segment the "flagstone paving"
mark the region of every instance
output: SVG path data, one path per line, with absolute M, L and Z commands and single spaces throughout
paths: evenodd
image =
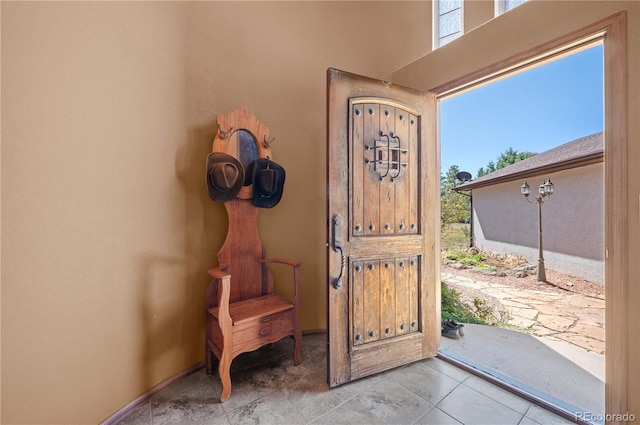
M 572 293 L 563 294 L 514 288 L 509 286 L 482 281 L 480 277 L 475 279 L 446 272 L 442 272 L 442 279 L 445 283 L 449 283 L 462 287 L 469 288 L 495 298 L 503 305 L 508 318 L 507 322 L 509 326 L 536 336 L 558 341 L 563 341 L 598 354 L 604 354 L 605 347 L 604 340 L 604 334 L 605 302 L 604 298 Z

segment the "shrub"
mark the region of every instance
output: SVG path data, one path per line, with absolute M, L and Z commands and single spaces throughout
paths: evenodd
M 447 286 L 445 282 L 441 282 L 441 312 L 442 320 L 452 319 L 458 322 L 478 324 L 488 324 L 488 322 L 493 315 L 493 309 L 485 305 L 484 301 L 478 298 L 474 298 L 474 306 L 476 311 L 474 311 L 466 304 L 460 300 L 460 294 L 454 289 Z
M 444 254 L 446 259 L 458 262 L 464 264 L 468 266 L 479 266 L 484 265 L 486 258 L 481 252 L 477 252 L 466 250 L 463 251 L 457 250 L 453 251 L 448 251 Z

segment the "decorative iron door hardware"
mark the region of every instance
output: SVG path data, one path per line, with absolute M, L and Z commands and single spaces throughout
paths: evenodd
M 382 139 L 375 139 L 372 145 L 365 145 L 365 152 L 373 150 L 374 154 L 374 159 L 365 158 L 365 164 L 374 164 L 374 168 L 379 174 L 379 178 L 381 181 L 389 175 L 392 183 L 400 176 L 403 167 L 407 167 L 409 162 L 403 162 L 401 156 L 408 154 L 408 149 L 402 148 L 400 139 L 393 131 L 388 134 L 381 130 L 379 135 Z M 394 172 L 390 173 L 392 169 Z

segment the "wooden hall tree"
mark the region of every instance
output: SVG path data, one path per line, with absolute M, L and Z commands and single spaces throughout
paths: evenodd
M 274 171 L 279 166 L 272 162 L 272 155 L 268 143 L 269 129 L 247 109 L 242 107 L 233 112 L 217 116 L 218 131 L 213 142 L 212 153 L 222 159 L 206 170 L 210 194 L 224 202 L 229 221 L 226 239 L 217 256 L 219 266 L 208 271 L 212 279 L 206 293 L 206 369 L 209 374 L 213 373 L 214 356 L 219 360 L 218 370 L 222 385 L 221 402 L 229 398 L 231 390 L 231 380 L 229 370 L 232 360 L 241 353 L 252 351 L 288 336 L 294 339 L 294 361 L 297 366 L 300 362 L 301 330 L 298 317 L 301 300 L 301 263 L 290 260 L 265 258 L 265 249 L 259 237 L 257 226 L 258 205 L 270 207 L 280 199 L 275 196 L 281 195 L 284 178 L 284 169 L 279 175 Z M 294 298 L 290 300 L 275 293 L 273 276 L 267 267 L 268 263 L 285 264 L 293 269 Z M 269 193 L 261 199 L 258 189 L 260 178 L 267 176 L 278 194 L 271 197 Z M 266 164 L 266 170 L 257 168 L 255 164 Z

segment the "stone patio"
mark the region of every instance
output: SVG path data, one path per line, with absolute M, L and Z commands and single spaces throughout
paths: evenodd
M 605 299 L 601 297 L 567 292 L 563 293 L 521 289 L 507 285 L 482 281 L 482 274 L 476 279 L 443 271 L 441 280 L 461 292 L 468 288 L 471 295 L 480 297 L 484 294 L 498 300 L 507 314 L 505 328 L 465 324 L 465 335 L 458 339 L 442 338 L 441 352 L 475 368 L 493 375 L 502 376 L 513 385 L 567 411 L 578 414 L 582 412 L 601 413 L 604 409 Z
M 487 295 L 498 299 L 505 308 L 508 318 L 507 324 L 514 329 L 533 335 L 556 341 L 563 341 L 599 355 L 604 355 L 605 345 L 604 319 L 605 315 L 605 301 L 603 297 L 596 297 L 572 293 L 563 294 L 514 288 L 507 285 L 493 283 L 482 281 L 480 274 L 477 279 L 442 272 L 442 280 L 446 283 L 473 289 Z

